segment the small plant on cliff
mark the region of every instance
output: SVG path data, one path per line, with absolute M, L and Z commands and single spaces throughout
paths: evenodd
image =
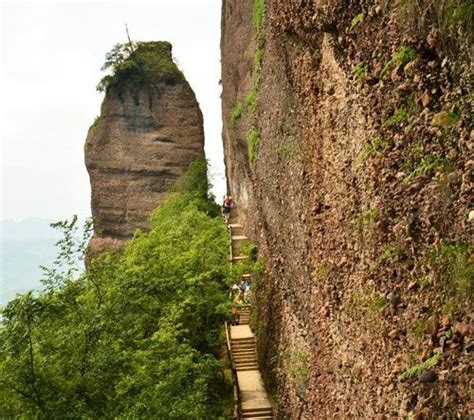
M 264 57 L 264 51 L 262 48 L 258 48 L 255 52 L 254 57 L 254 72 L 259 73 L 262 65 L 263 55 Z M 257 83 L 258 85 L 258 81 L 253 83 Z
M 398 249 L 391 246 L 385 246 L 382 253 L 376 260 L 377 265 L 380 265 L 385 263 L 400 255 L 401 251 Z
M 412 366 L 408 368 L 398 377 L 399 381 L 404 381 L 410 379 L 414 377 L 418 374 L 436 365 L 442 357 L 442 353 L 435 353 L 433 356 L 426 360 L 422 363 Z
M 330 266 L 326 264 L 321 264 L 317 266 L 316 266 L 312 273 L 313 278 L 316 280 L 320 280 L 328 275 L 331 271 L 331 266 Z
M 404 65 L 416 58 L 416 54 L 412 47 L 406 46 L 402 46 L 393 54 L 391 58 L 386 64 L 381 72 L 380 77 L 382 77 L 391 69 L 395 67 L 400 65 Z
M 249 161 L 252 163 L 255 157 L 257 148 L 260 138 L 260 134 L 258 131 L 254 130 L 250 130 L 247 135 L 248 155 Z
M 246 100 L 246 105 L 248 112 L 252 115 L 255 113 L 256 109 L 257 90 L 255 88 L 251 90 L 247 93 Z
M 423 156 L 412 172 L 408 175 L 408 179 L 416 178 L 417 176 L 424 175 L 428 175 L 432 174 L 435 170 L 441 170 L 445 172 L 450 172 L 452 166 L 450 162 L 442 158 L 438 155 L 432 154 L 428 154 Z
M 382 138 L 378 137 L 373 139 L 367 144 L 364 147 L 358 155 L 355 161 L 355 165 L 360 165 L 364 163 L 372 156 L 377 152 L 382 149 L 385 145 L 385 141 Z
M 101 118 L 101 116 L 99 115 L 97 116 L 96 116 L 93 123 L 89 128 L 89 130 L 95 127 L 100 122 Z
M 351 22 L 350 31 L 351 31 L 358 25 L 364 21 L 365 15 L 364 13 L 360 13 L 354 17 Z
M 261 29 L 266 5 L 265 4 L 265 0 L 254 0 L 253 20 L 255 31 L 255 36 L 258 40 L 259 39 L 261 35 Z
M 246 102 L 247 110 L 251 115 L 255 114 L 257 103 L 257 97 L 260 85 L 260 79 L 262 63 L 263 58 L 264 54 L 264 49 L 258 48 L 255 53 L 254 58 L 254 65 L 252 71 L 252 89 L 248 93 L 246 97 Z
M 352 72 L 354 74 L 356 83 L 360 84 L 364 81 L 367 76 L 367 64 L 361 61 L 362 62 L 359 62 L 353 67 Z
M 363 232 L 366 231 L 373 233 L 375 229 L 375 223 L 377 219 L 378 215 L 378 210 L 376 209 L 372 209 L 365 212 L 360 213 L 357 219 L 359 230 Z
M 289 376 L 292 381 L 298 385 L 302 385 L 306 384 L 309 378 L 309 369 L 310 357 L 308 352 L 304 351 L 296 350 L 297 351 L 292 351 L 288 358 L 289 359 L 286 364 Z
M 404 122 L 408 119 L 408 114 L 405 108 L 401 107 L 403 108 L 397 108 L 391 117 L 388 118 L 384 125 L 384 126 L 391 127 L 399 125 Z
M 238 120 L 241 118 L 244 108 L 243 104 L 239 100 L 235 106 L 232 112 L 231 118 L 232 122 L 232 127 L 235 128 Z
M 436 43 L 436 47 L 445 53 L 453 56 L 459 59 L 459 51 L 464 48 L 469 49 L 474 39 L 474 32 L 472 29 L 472 23 L 474 20 L 474 6 L 471 0 L 440 0 L 436 1 L 424 0 L 402 0 L 392 3 L 391 7 L 398 9 L 403 15 L 402 21 L 409 26 L 412 31 L 420 32 L 420 30 L 425 31 L 425 35 L 436 27 L 436 35 L 438 39 Z
M 472 250 L 468 245 L 461 243 L 444 243 L 427 253 L 427 259 L 435 275 L 434 287 L 440 291 L 447 304 L 452 307 L 453 313 L 458 308 L 463 307 L 466 303 L 469 307 L 474 301 L 474 261 L 472 258 Z

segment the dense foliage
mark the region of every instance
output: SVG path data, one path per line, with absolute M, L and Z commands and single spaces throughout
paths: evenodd
M 117 44 L 106 55 L 104 64 L 102 68 L 103 71 L 110 71 L 110 73 L 103 77 L 97 86 L 97 90 L 102 91 L 107 91 L 114 88 L 121 92 L 126 86 L 135 92 L 144 86 L 155 86 L 157 83 L 162 82 L 173 85 L 184 77 L 181 72 L 173 61 L 171 53 L 171 44 L 167 42 L 162 41 L 160 42 L 130 42 L 123 44 Z
M 92 262 L 86 273 L 78 274 L 73 267 L 76 262 L 72 254 L 83 251 L 83 241 L 74 237 L 75 222 L 63 222 L 57 226 L 65 232 L 59 260 L 70 263 L 68 269 L 53 268 L 45 271 L 45 291 L 18 296 L 3 309 L 3 324 L 0 330 L 0 418 L 160 418 L 175 419 L 220 417 L 226 386 L 218 359 L 219 328 L 228 309 L 226 298 L 226 278 L 228 274 L 228 238 L 214 202 L 207 199 L 206 162 L 199 159 L 175 186 L 175 192 L 156 210 L 151 219 L 152 229 L 149 233 L 138 232 L 121 253 L 103 256 Z

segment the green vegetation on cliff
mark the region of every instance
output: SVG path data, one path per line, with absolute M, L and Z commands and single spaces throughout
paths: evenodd
M 207 198 L 206 162 L 202 159 L 192 164 L 187 174 L 181 178 L 167 200 L 157 208 L 151 219 L 152 229 L 149 233 L 137 232 L 122 252 L 103 255 L 91 263 L 86 273 L 80 274 L 74 269 L 77 251 L 82 256 L 87 237 L 77 242 L 72 233 L 76 227 L 74 221 L 57 224 L 65 234 L 58 260 L 64 265 L 47 270 L 44 281 L 46 289 L 38 294 L 29 293 L 17 297 L 1 311 L 4 319 L 0 331 L 0 409 L 3 418 L 171 418 L 219 418 L 228 391 L 218 358 L 220 327 L 227 311 L 226 286 L 228 274 L 228 238 L 225 226 L 218 215 L 218 206 Z
M 171 52 L 172 48 L 170 43 L 163 41 L 157 42 L 130 42 L 123 44 L 116 44 L 111 51 L 106 54 L 105 62 L 102 68 L 103 71 L 111 70 L 111 73 L 103 77 L 97 86 L 97 90 L 106 92 L 110 89 L 117 89 L 120 91 L 127 87 L 134 92 L 143 87 L 148 86 L 152 87 L 161 82 L 172 85 L 183 79 L 183 75 L 176 65 L 173 61 Z

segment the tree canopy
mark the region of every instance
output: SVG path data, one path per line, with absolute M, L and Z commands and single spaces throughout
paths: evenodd
M 2 310 L 3 322 L 0 328 L 0 418 L 165 418 L 169 419 L 218 418 L 222 413 L 227 388 L 218 358 L 219 329 L 228 310 L 226 294 L 229 275 L 228 258 L 228 238 L 225 226 L 218 216 L 216 204 L 207 198 L 206 161 L 200 159 L 192 165 L 165 202 L 158 207 L 151 218 L 152 229 L 147 233 L 138 231 L 122 251 L 111 254 L 104 254 L 92 262 L 86 272 L 80 273 L 71 268 L 83 254 L 87 236 L 78 240 L 72 233 L 77 227 L 76 220 L 60 223 L 56 226 L 64 231 L 64 240 L 60 242 L 58 266 L 45 271 L 45 290 L 35 293 L 31 292 L 18 296 Z
M 135 92 L 144 86 L 155 86 L 161 82 L 168 84 L 176 84 L 179 80 L 183 79 L 183 75 L 173 60 L 171 52 L 172 47 L 170 43 L 164 41 L 150 42 L 134 42 L 130 41 L 123 44 L 116 44 L 106 55 L 102 71 L 110 71 L 101 80 L 97 86 L 97 90 L 106 92 L 110 89 L 116 89 L 120 91 L 127 87 Z

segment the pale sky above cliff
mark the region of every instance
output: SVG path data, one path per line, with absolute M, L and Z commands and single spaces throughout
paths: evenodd
M 83 146 L 88 128 L 98 114 L 102 97 L 94 88 L 102 76 L 100 69 L 106 53 L 115 43 L 127 41 L 124 26 L 126 21 L 133 40 L 169 40 L 173 45 L 173 52 L 196 94 L 204 115 L 206 138 L 206 153 L 211 162 L 216 195 L 219 200 L 225 191 L 224 170 L 222 160 L 220 94 L 220 0 L 155 0 L 147 3 L 81 2 L 1 2 L 1 9 L 1 157 L 1 218 L 18 220 L 35 216 L 51 219 L 65 218 L 75 214 L 86 216 L 90 214 L 90 193 L 89 180 L 83 161 Z

